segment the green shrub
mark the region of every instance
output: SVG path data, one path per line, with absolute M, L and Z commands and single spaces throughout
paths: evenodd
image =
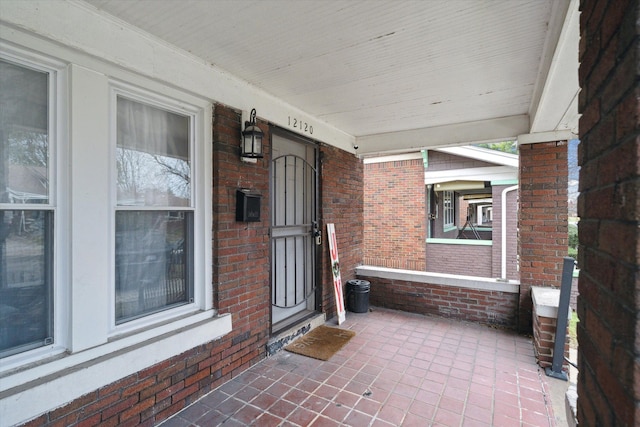
M 579 321 L 577 313 L 574 311 L 572 311 L 571 316 L 571 318 L 569 322 L 569 329 L 570 347 L 573 348 L 577 348 L 578 346 L 577 335 L 577 325 Z
M 568 224 L 568 255 L 576 260 L 578 259 L 578 246 L 579 242 L 578 237 L 578 228 L 576 224 Z
M 578 229 L 577 225 L 573 224 L 569 224 L 568 229 L 568 245 L 569 247 L 577 249 L 579 243 L 578 236 Z

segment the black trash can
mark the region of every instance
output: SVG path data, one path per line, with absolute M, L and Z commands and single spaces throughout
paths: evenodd
M 347 309 L 352 312 L 357 313 L 367 313 L 369 308 L 369 303 L 370 281 L 355 279 L 347 281 L 346 290 Z

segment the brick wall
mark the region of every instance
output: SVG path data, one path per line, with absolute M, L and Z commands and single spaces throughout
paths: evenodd
M 269 130 L 267 124 L 262 124 L 265 157 L 255 164 L 242 162 L 239 157 L 240 125 L 240 112 L 217 104 L 214 111 L 213 130 L 213 193 L 212 197 L 213 211 L 213 279 L 214 303 L 220 313 L 232 313 L 233 331 L 223 339 L 221 345 L 228 347 L 221 357 L 227 361 L 223 374 L 235 375 L 264 357 L 266 344 L 270 331 L 269 230 L 269 215 L 267 207 L 269 202 L 269 161 L 270 157 Z M 263 206 L 260 222 L 237 222 L 235 218 L 236 192 L 238 188 L 248 188 L 261 195 Z
M 364 236 L 364 264 L 396 268 L 425 270 L 426 207 L 425 202 L 424 168 L 422 159 L 408 160 L 369 164 L 365 165 L 364 198 L 364 227 L 367 231 Z
M 536 315 L 534 308 L 533 321 L 534 352 L 538 363 L 542 368 L 552 367 L 553 363 L 553 352 L 555 345 L 555 337 L 557 326 L 557 319 L 553 318 Z M 569 358 L 569 335 L 567 330 L 565 338 L 564 357 Z M 562 370 L 568 374 L 569 370 L 569 364 L 563 361 L 562 366 Z
M 581 88 L 579 101 L 581 142 L 579 146 L 580 184 L 578 205 L 580 252 L 580 266 L 578 306 L 579 375 L 578 384 L 578 419 L 580 426 L 630 426 L 640 424 L 640 379 L 638 372 L 640 326 L 638 322 L 639 304 L 640 225 L 639 198 L 640 191 L 638 138 L 639 132 L 638 68 L 640 64 L 639 19 L 638 2 L 626 0 L 608 1 L 581 0 L 581 33 L 579 79 Z
M 269 224 L 269 125 L 258 122 L 265 135 L 265 157 L 256 164 L 242 163 L 239 158 L 240 112 L 218 104 L 214 110 L 213 131 L 213 287 L 214 303 L 220 313 L 232 313 L 233 331 L 221 339 L 192 349 L 88 394 L 60 408 L 51 411 L 26 424 L 30 426 L 94 426 L 113 426 L 154 425 L 179 411 L 265 357 L 267 341 L 270 335 Z M 355 278 L 355 268 L 362 256 L 363 228 L 362 162 L 352 154 L 327 146 L 320 146 L 323 157 L 322 214 L 324 223 L 334 222 L 336 226 L 343 281 Z M 262 214 L 260 223 L 235 222 L 236 188 L 249 188 L 262 195 Z M 335 315 L 335 305 L 325 232 L 320 257 L 320 288 L 322 292 L 322 305 L 328 317 Z
M 347 281 L 355 278 L 355 267 L 361 264 L 363 258 L 364 226 L 364 218 L 363 165 L 361 160 L 352 154 L 328 145 L 321 145 L 321 221 L 323 236 L 323 242 L 320 259 L 321 282 L 324 286 L 322 296 L 322 307 L 328 318 L 335 316 L 336 311 L 329 251 L 327 241 L 326 224 L 335 223 L 338 250 L 343 288 Z
M 521 292 L 520 299 L 519 330 L 523 332 L 532 332 L 532 315 L 531 286 L 560 286 L 561 280 L 563 261 L 568 251 L 568 182 L 567 141 L 520 145 L 519 188 L 519 244 Z
M 262 194 L 264 200 L 268 200 L 268 142 L 266 148 L 267 156 L 256 165 L 242 163 L 239 159 L 240 113 L 221 106 L 215 106 L 213 123 L 213 240 L 213 277 L 214 303 L 221 313 L 232 313 L 233 331 L 219 340 L 188 350 L 183 353 L 86 395 L 26 424 L 30 426 L 51 425 L 70 426 L 109 425 L 153 425 L 181 410 L 219 385 L 235 376 L 264 357 L 266 341 L 269 335 L 269 288 L 268 213 L 263 213 L 261 221 L 256 223 L 240 223 L 235 221 L 235 190 L 240 187 L 249 187 Z M 268 127 L 262 123 L 261 127 L 268 137 Z
M 429 243 L 427 246 L 427 266 L 426 271 L 438 273 L 453 274 L 483 277 L 492 277 L 492 245 L 471 245 L 436 243 Z
M 498 325 L 511 328 L 516 324 L 515 315 L 517 311 L 518 295 L 514 293 L 474 289 L 390 279 L 360 277 L 371 282 L 370 295 L 370 304 L 374 306 L 383 307 L 421 314 L 434 315 L 485 324 Z

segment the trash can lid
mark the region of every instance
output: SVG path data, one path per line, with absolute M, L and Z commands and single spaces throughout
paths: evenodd
M 347 285 L 348 285 L 355 289 L 360 290 L 368 290 L 370 287 L 370 282 L 365 280 L 358 279 L 355 279 L 347 281 Z

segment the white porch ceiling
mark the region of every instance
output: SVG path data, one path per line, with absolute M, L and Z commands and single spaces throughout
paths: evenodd
M 415 149 L 518 137 L 523 134 L 540 134 L 547 138 L 577 131 L 578 10 L 576 0 L 425 0 L 419 1 L 391 0 L 84 0 L 100 10 L 130 24 L 235 76 L 334 127 L 356 137 L 360 155 L 410 151 Z

